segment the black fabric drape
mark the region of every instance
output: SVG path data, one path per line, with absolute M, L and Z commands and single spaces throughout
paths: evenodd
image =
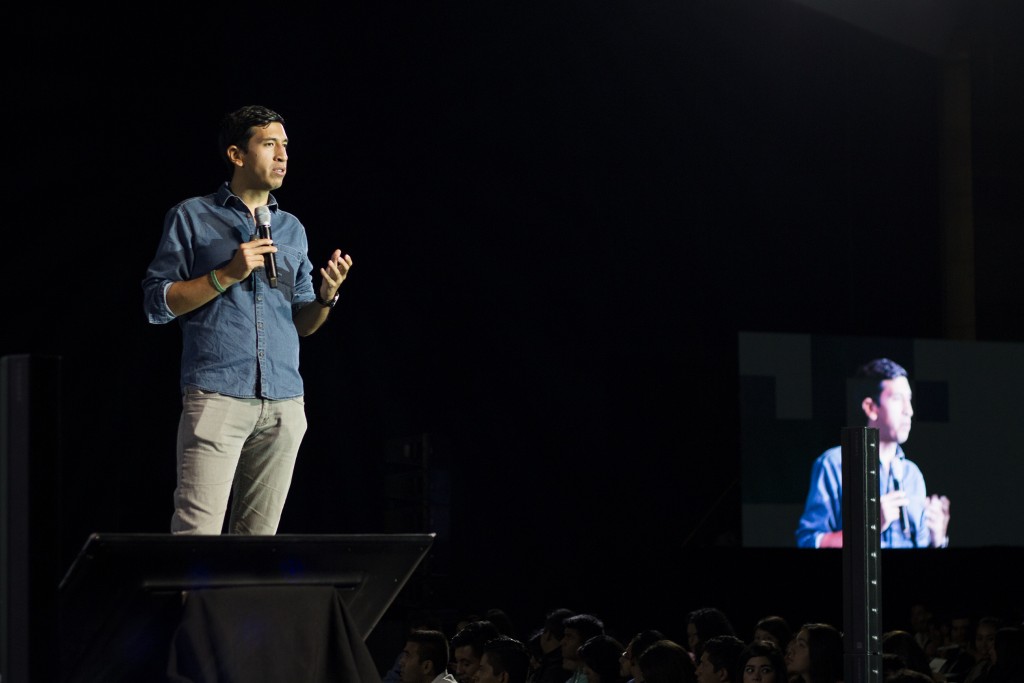
M 354 628 L 349 614 L 336 589 L 322 586 L 282 587 L 235 587 L 190 591 L 185 600 L 181 622 L 173 637 L 168 660 L 167 673 L 169 683 L 362 683 L 380 683 L 380 678 L 370 653 Z

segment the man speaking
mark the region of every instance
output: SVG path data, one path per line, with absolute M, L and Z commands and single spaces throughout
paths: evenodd
M 913 414 L 911 389 L 906 370 L 890 359 L 880 358 L 868 362 L 857 371 L 860 406 L 867 419 L 867 427 L 877 429 L 879 434 L 880 548 L 905 548 L 946 547 L 948 543 L 947 530 L 950 518 L 950 501 L 946 496 L 927 495 L 924 477 L 917 465 L 906 457 L 902 447 L 909 437 Z M 823 452 L 814 462 L 804 511 L 795 534 L 798 548 L 842 548 L 842 468 L 841 445 Z

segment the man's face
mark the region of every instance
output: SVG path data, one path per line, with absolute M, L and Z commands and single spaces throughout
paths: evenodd
M 950 623 L 951 628 L 950 633 L 950 639 L 952 643 L 962 645 L 967 643 L 970 631 L 970 618 L 953 618 Z
M 562 650 L 563 663 L 570 663 L 573 668 L 577 659 L 577 652 L 581 644 L 581 636 L 577 629 L 573 628 L 565 628 L 561 644 Z
M 462 683 L 472 683 L 473 678 L 481 664 L 481 659 L 477 657 L 471 645 L 464 645 L 454 648 L 455 677 Z
M 288 140 L 283 125 L 279 122 L 273 122 L 265 127 L 256 126 L 254 134 L 249 141 L 247 149 L 242 151 L 235 157 L 236 167 L 241 169 L 244 174 L 246 184 L 255 189 L 271 191 L 279 189 L 282 185 L 286 173 L 288 156 L 287 151 Z
M 418 644 L 414 642 L 407 642 L 401 653 L 400 668 L 400 678 L 403 683 L 418 683 L 423 680 L 423 665 L 419 658 Z
M 546 654 L 561 646 L 561 639 L 557 638 L 549 629 L 544 629 L 540 638 L 540 643 L 542 651 Z
M 507 683 L 508 679 L 508 672 L 503 672 L 500 674 L 496 674 L 486 652 L 482 656 L 478 667 L 472 680 L 475 683 Z
M 720 678 L 708 656 L 704 651 L 696 667 L 696 677 L 698 683 L 720 683 Z
M 911 388 L 906 377 L 899 377 L 882 381 L 882 390 L 878 400 L 865 399 L 862 406 L 868 418 L 868 427 L 879 429 L 879 442 L 904 443 L 909 437 L 913 413 Z

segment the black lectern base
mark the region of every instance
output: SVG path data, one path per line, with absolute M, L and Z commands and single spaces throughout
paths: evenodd
M 61 682 L 167 680 L 179 683 L 207 681 L 374 681 L 378 676 L 364 641 L 432 546 L 434 534 L 359 535 L 175 536 L 168 534 L 92 534 L 60 586 L 59 599 Z

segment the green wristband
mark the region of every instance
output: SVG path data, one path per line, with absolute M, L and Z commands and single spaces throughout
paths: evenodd
M 216 273 L 216 269 L 210 271 L 209 275 L 209 279 L 213 287 L 221 294 L 225 293 L 226 289 L 221 285 L 217 277 Z

